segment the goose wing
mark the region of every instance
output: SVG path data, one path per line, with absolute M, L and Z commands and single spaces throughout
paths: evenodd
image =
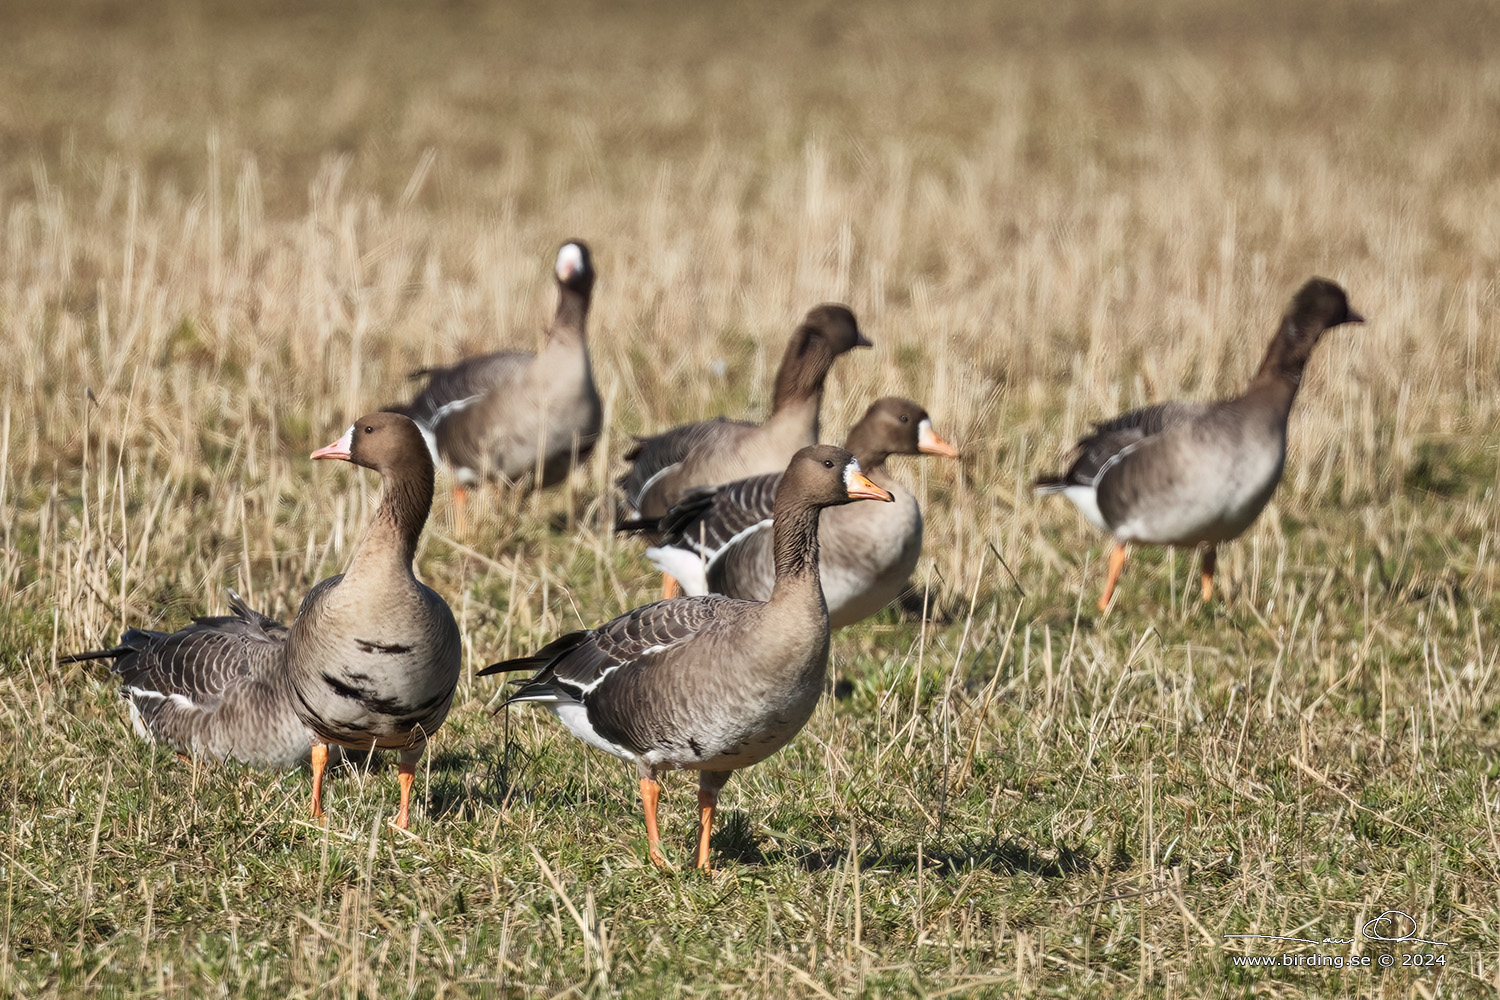
M 508 350 L 466 359 L 448 367 L 419 369 L 411 374 L 412 379 L 427 377 L 426 387 L 407 405 L 393 409 L 413 419 L 429 432 L 435 432 L 444 421 L 474 405 L 496 389 L 516 379 L 535 356 L 528 352 Z
M 1095 424 L 1093 432 L 1080 438 L 1075 448 L 1070 466 L 1062 476 L 1039 479 L 1036 487 L 1043 492 L 1059 492 L 1070 486 L 1093 486 L 1106 469 L 1131 449 L 1171 427 L 1201 416 L 1206 410 L 1205 404 L 1170 401 L 1134 410 Z

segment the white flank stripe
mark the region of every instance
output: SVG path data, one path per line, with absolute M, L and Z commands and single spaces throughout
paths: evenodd
M 647 558 L 658 570 L 675 578 L 683 588 L 684 593 L 690 596 L 702 596 L 708 593 L 707 576 L 707 563 L 695 552 L 673 546 L 649 547 L 645 553 Z
M 602 737 L 590 724 L 585 706 L 577 702 L 567 701 L 560 701 L 549 706 L 561 722 L 579 739 L 596 748 L 629 761 L 634 761 L 637 757 L 633 752 Z
M 654 474 L 643 484 L 633 502 L 638 509 L 640 500 L 646 496 L 652 486 L 665 475 L 672 470 L 676 468 L 679 463 L 672 463 Z M 635 513 L 639 514 L 639 510 L 637 509 Z
M 1111 530 L 1106 523 L 1098 506 L 1096 490 L 1091 486 L 1069 485 L 1062 490 L 1063 495 L 1074 504 L 1088 521 L 1099 529 L 1107 532 Z

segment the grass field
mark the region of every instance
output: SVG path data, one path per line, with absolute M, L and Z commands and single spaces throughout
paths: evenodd
M 1490 3 L 1094 2 L 645 5 L 194 4 L 8 3 L 0 43 L 0 831 L 0 994 L 25 997 L 580 996 L 1494 996 L 1500 988 L 1500 634 L 1500 336 L 1500 7 Z M 611 484 L 630 434 L 716 413 L 762 414 L 784 340 L 806 308 L 828 299 L 850 303 L 877 346 L 839 362 L 823 410 L 834 440 L 880 394 L 917 398 L 965 459 L 899 463 L 929 519 L 914 603 L 834 636 L 832 696 L 788 749 L 730 782 L 710 875 L 651 868 L 630 768 L 584 747 L 541 711 L 491 715 L 500 689 L 476 670 L 651 599 L 656 583 L 635 541 L 613 537 Z M 539 343 L 552 309 L 551 253 L 570 236 L 590 240 L 599 272 L 590 340 L 610 427 L 593 463 L 544 496 L 482 494 L 458 537 L 443 476 L 419 572 L 455 608 L 467 645 L 456 709 L 427 754 L 410 834 L 394 830 L 393 763 L 334 774 L 326 828 L 305 820 L 308 776 L 190 765 L 133 737 L 108 675 L 56 656 L 224 608 L 226 586 L 280 617 L 345 560 L 378 495 L 373 475 L 306 460 L 358 415 L 408 394 L 407 370 L 469 352 Z M 1225 599 L 1204 607 L 1189 557 L 1139 550 L 1109 615 L 1094 612 L 1106 544 L 1063 502 L 1029 495 L 1090 420 L 1154 399 L 1234 393 L 1248 378 L 1291 293 L 1313 273 L 1340 281 L 1370 323 L 1333 332 L 1315 356 L 1293 418 L 1287 476 L 1266 514 L 1219 558 Z M 672 858 L 690 860 L 694 782 L 669 775 L 662 814 Z M 1236 956 L 1397 957 L 1395 968 L 1237 967 Z M 1359 929 L 1386 910 L 1404 911 L 1433 945 L 1369 941 Z M 1308 946 L 1225 937 L 1236 933 L 1357 940 Z M 1401 968 L 1408 954 L 1442 955 L 1442 967 Z

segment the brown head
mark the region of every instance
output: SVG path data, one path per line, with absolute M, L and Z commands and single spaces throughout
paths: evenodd
M 340 439 L 311 453 L 312 459 L 340 459 L 378 472 L 382 478 L 383 493 L 372 530 L 378 535 L 377 525 L 385 525 L 384 531 L 396 535 L 402 558 L 409 564 L 431 508 L 435 473 L 432 455 L 422 434 L 412 420 L 401 414 L 383 411 L 365 415 L 355 422 Z
M 381 411 L 365 415 L 355 422 L 340 439 L 311 453 L 311 459 L 339 459 L 376 471 L 384 477 L 393 473 L 420 476 L 424 469 L 429 478 L 433 473 L 433 461 L 425 440 L 416 424 L 409 418 L 394 412 Z
M 852 311 L 840 304 L 823 304 L 811 310 L 791 337 L 776 379 L 774 408 L 779 409 L 783 404 L 806 399 L 821 392 L 825 378 L 837 357 L 855 348 L 873 346 L 860 329 Z
M 894 496 L 864 476 L 853 453 L 832 445 L 811 445 L 794 454 L 777 488 L 774 510 L 774 541 L 776 576 L 779 581 L 816 573 L 818 558 L 817 532 L 820 510 L 865 499 L 893 502 Z
M 885 397 L 874 402 L 846 438 L 846 448 L 855 455 L 865 471 L 876 469 L 892 454 L 906 455 L 927 454 L 951 458 L 958 458 L 958 451 L 935 432 L 927 411 L 913 401 L 898 397 Z
M 780 519 L 785 504 L 818 509 L 849 503 L 856 500 L 871 499 L 889 502 L 894 500 L 892 494 L 872 482 L 863 474 L 859 462 L 851 452 L 833 445 L 812 445 L 799 450 L 793 457 L 777 489 L 776 498 L 776 518 Z
M 1340 325 L 1364 322 L 1364 317 L 1350 306 L 1344 290 L 1335 282 L 1315 277 L 1306 282 L 1293 298 L 1282 320 L 1281 326 L 1264 359 L 1257 377 L 1278 377 L 1295 383 L 1300 381 L 1302 371 L 1321 337 L 1327 330 Z
M 585 335 L 586 320 L 596 276 L 588 246 L 580 240 L 572 240 L 559 247 L 555 263 L 554 275 L 558 285 L 559 296 L 557 310 L 551 329 L 551 336 L 582 340 Z
M 580 240 L 571 240 L 560 247 L 557 255 L 555 267 L 555 277 L 558 284 L 562 287 L 586 297 L 591 294 L 596 275 L 592 263 L 591 253 L 586 243 Z

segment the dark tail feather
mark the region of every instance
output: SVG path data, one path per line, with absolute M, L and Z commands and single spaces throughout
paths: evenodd
M 664 538 L 678 538 L 686 528 L 708 512 L 712 507 L 720 487 L 711 486 L 694 488 L 682 496 L 659 521 L 659 531 Z
M 625 533 L 655 533 L 659 528 L 659 520 L 654 518 L 648 518 L 637 516 L 633 517 L 622 515 L 616 520 L 615 531 Z
M 1063 492 L 1070 484 L 1067 480 L 1061 477 L 1040 477 L 1033 484 L 1034 492 L 1039 495 L 1049 495 Z
M 103 659 L 116 659 L 138 651 L 132 647 L 127 645 L 121 645 L 112 648 L 58 656 L 58 663 L 69 663 L 82 662 Z
M 544 646 L 531 655 L 498 662 L 483 669 L 475 676 L 482 676 L 526 670 L 538 671 L 562 654 L 582 643 L 591 634 L 591 630 L 579 630 L 565 635 Z

